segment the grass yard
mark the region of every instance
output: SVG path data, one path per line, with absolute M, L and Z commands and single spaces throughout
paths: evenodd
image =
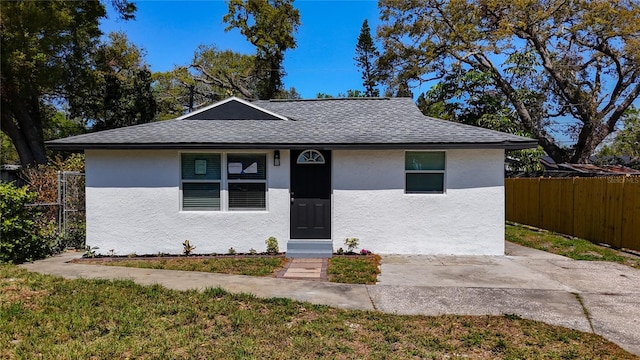
M 343 359 L 408 359 L 412 358 L 519 359 L 631 359 L 635 357 L 599 336 L 509 316 L 441 316 L 437 317 L 389 315 L 376 312 L 348 311 L 278 298 L 263 300 L 247 295 L 231 295 L 219 289 L 208 289 L 202 292 L 169 290 L 159 286 L 140 286 L 131 281 L 71 280 L 28 272 L 13 265 L 0 265 L 0 359 L 125 359 L 129 358 L 160 359 L 311 359 L 320 358 Z
M 184 257 L 160 259 L 137 259 L 113 260 L 109 258 L 99 259 L 84 259 L 77 261 L 85 264 L 90 264 L 158 269 L 208 272 L 257 276 L 270 276 L 282 269 L 286 262 L 284 257 L 268 257 L 252 256 L 250 257 L 216 257 L 210 258 Z M 327 270 L 328 277 L 331 282 L 358 284 L 375 284 L 379 273 L 380 257 L 376 255 L 368 256 L 336 256 L 330 259 Z
M 627 265 L 636 268 L 640 268 L 640 256 L 636 256 L 598 245 L 586 240 L 575 238 L 571 239 L 545 230 L 538 231 L 521 226 L 506 225 L 506 240 L 525 246 L 545 251 L 564 256 L 577 260 L 602 261 L 609 261 Z
M 141 259 L 121 260 L 113 261 L 109 258 L 101 259 L 83 259 L 79 261 L 85 264 L 94 264 L 112 266 L 118 266 L 142 268 L 175 270 L 208 272 L 255 276 L 268 276 L 272 275 L 283 267 L 286 262 L 285 257 L 266 257 L 254 256 L 242 258 L 230 257 L 198 258 L 196 257 L 177 257 L 158 259 Z
M 377 276 L 380 272 L 379 268 L 380 262 L 380 256 L 376 255 L 371 255 L 364 257 L 335 256 L 329 259 L 329 263 L 327 269 L 327 274 L 330 282 L 356 284 L 375 284 L 377 281 Z

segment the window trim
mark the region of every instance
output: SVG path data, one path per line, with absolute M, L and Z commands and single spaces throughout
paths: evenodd
M 302 151 L 298 156 L 296 160 L 296 164 L 311 165 L 322 165 L 326 163 L 325 157 L 324 156 L 320 151 L 313 149 L 309 149 Z M 313 154 L 318 156 L 313 157 L 309 157 L 309 156 L 304 157 L 302 156 L 306 154 Z M 305 161 L 304 159 L 308 159 L 310 161 Z M 321 159 L 317 161 L 315 159 Z
M 179 212 L 196 212 L 200 213 L 205 212 L 269 212 L 269 185 L 268 174 L 270 170 L 269 157 L 270 151 L 248 150 L 230 151 L 184 150 L 178 152 L 178 163 L 179 196 Z M 220 154 L 220 179 L 216 180 L 202 179 L 182 179 L 182 154 Z M 219 183 L 220 189 L 220 209 L 183 209 L 184 196 L 183 183 Z M 248 154 L 265 155 L 265 179 L 228 179 L 228 154 Z M 229 183 L 265 183 L 265 208 L 237 208 L 233 209 L 229 208 Z
M 447 162 L 448 158 L 446 150 L 404 150 L 403 164 L 404 188 L 404 193 L 407 195 L 446 195 L 447 191 L 447 169 L 448 165 Z M 442 153 L 444 157 L 444 168 L 441 170 L 406 170 L 406 160 L 408 152 L 429 153 Z M 441 191 L 408 191 L 407 186 L 407 174 L 442 174 L 443 183 Z

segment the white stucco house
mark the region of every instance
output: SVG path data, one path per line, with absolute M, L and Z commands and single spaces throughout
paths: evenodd
M 84 151 L 86 156 L 87 245 L 99 247 L 98 253 L 130 254 L 181 253 L 183 241 L 188 239 L 198 253 L 226 253 L 230 247 L 242 252 L 265 250 L 265 239 L 274 235 L 289 256 L 331 256 L 331 251 L 343 246 L 346 237 L 359 237 L 361 246 L 377 253 L 419 254 L 504 254 L 504 150 L 535 147 L 536 140 L 423 116 L 410 98 L 379 98 L 248 101 L 230 98 L 176 119 L 81 135 L 47 142 L 49 149 Z

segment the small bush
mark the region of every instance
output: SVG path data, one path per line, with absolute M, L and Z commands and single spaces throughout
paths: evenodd
M 191 254 L 196 247 L 191 245 L 188 239 L 183 242 L 183 254 L 186 256 L 192 255 Z
M 273 255 L 279 253 L 279 249 L 278 242 L 277 238 L 272 236 L 265 240 L 265 244 L 267 245 L 267 253 Z
M 347 250 L 348 253 L 353 253 L 356 248 L 358 247 L 359 243 L 359 239 L 357 238 L 346 238 L 344 242 L 348 249 Z
M 37 230 L 34 219 L 39 214 L 32 208 L 24 206 L 34 202 L 37 193 L 29 191 L 27 187 L 18 188 L 12 183 L 0 183 L 0 231 L 1 235 L 0 242 L 0 262 L 7 262 L 20 263 L 43 258 L 51 254 L 51 247 L 46 238 L 41 236 Z

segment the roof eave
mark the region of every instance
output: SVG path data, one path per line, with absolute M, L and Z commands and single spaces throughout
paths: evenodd
M 298 149 L 310 147 L 329 150 L 352 149 L 360 150 L 373 149 L 385 150 L 398 149 L 494 149 L 517 150 L 537 147 L 537 140 L 529 141 L 479 142 L 464 143 L 460 142 L 452 143 L 332 143 L 64 143 L 48 142 L 46 145 L 49 150 L 69 151 L 123 149 L 157 150 L 162 149 Z

